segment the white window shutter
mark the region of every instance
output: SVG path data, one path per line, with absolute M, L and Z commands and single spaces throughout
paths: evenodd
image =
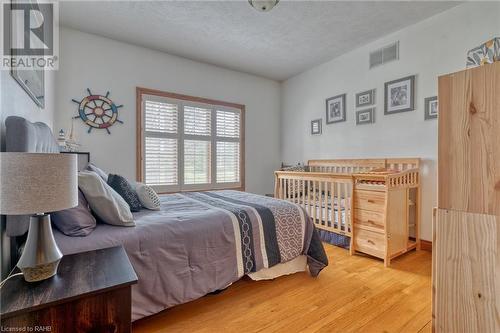
M 145 132 L 169 133 L 173 134 L 177 133 L 178 129 L 178 105 L 168 103 L 146 100 L 144 104 L 145 112 L 144 120 L 145 124 Z
M 144 180 L 146 184 L 154 186 L 158 190 L 164 192 L 190 190 L 204 190 L 218 188 L 233 188 L 241 186 L 241 173 L 240 166 L 242 162 L 240 137 L 242 118 L 241 110 L 228 107 L 198 103 L 159 96 L 143 95 L 144 157 Z
M 145 183 L 154 186 L 169 186 L 178 184 L 178 175 L 177 158 L 178 154 L 177 139 L 164 138 L 158 137 L 145 137 Z
M 184 105 L 184 135 L 192 135 L 211 136 L 211 109 L 204 108 L 187 105 Z
M 240 162 L 241 158 L 240 153 L 240 128 L 241 120 L 240 111 L 216 110 L 216 133 L 217 137 L 216 154 L 216 183 L 240 183 Z
M 217 172 L 216 183 L 236 183 L 240 181 L 240 151 L 239 142 L 223 142 L 219 141 L 217 144 Z
M 188 185 L 205 184 L 209 184 L 211 181 L 210 173 L 211 157 L 211 141 L 189 140 L 184 140 L 184 184 Z
M 178 104 L 158 100 L 158 98 L 146 98 L 143 103 L 144 113 L 144 171 L 144 180 L 146 184 L 154 186 L 173 186 L 178 185 L 178 117 Z
M 220 137 L 239 138 L 240 134 L 240 112 L 225 111 L 217 110 L 216 114 L 217 122 L 217 136 Z

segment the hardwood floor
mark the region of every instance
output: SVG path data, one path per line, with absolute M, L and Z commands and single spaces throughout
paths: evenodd
M 416 332 L 427 333 L 431 331 L 431 253 L 426 251 L 413 251 L 394 260 L 389 268 L 384 268 L 383 261 L 359 255 L 349 256 L 348 251 L 325 243 L 325 248 L 330 260 L 330 265 L 324 269 L 318 278 L 311 278 L 308 273 L 299 273 L 269 281 L 253 281 L 247 278 L 235 283 L 225 291 L 217 295 L 209 295 L 195 301 L 172 308 L 154 316 L 135 322 L 133 326 L 133 333 L 152 332 L 331 332 Z

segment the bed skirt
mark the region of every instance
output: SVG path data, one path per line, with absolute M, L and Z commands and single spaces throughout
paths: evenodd
M 349 249 L 350 245 L 350 237 L 325 230 L 317 229 L 319 233 L 320 237 L 320 239 L 324 242 L 347 249 Z

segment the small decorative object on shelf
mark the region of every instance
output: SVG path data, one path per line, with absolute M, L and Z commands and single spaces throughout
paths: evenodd
M 61 151 L 64 151 L 66 148 L 66 138 L 65 133 L 63 129 L 62 128 L 59 132 L 58 139 L 57 138 L 58 145 Z
M 306 165 L 300 162 L 299 162 L 295 165 L 285 165 L 283 162 L 280 170 L 285 171 L 289 171 L 306 172 L 307 170 Z
M 113 101 L 108 98 L 110 93 L 108 91 L 105 96 L 95 95 L 87 88 L 88 94 L 90 94 L 79 101 L 73 98 L 72 101 L 79 105 L 78 110 L 79 115 L 74 117 L 74 119 L 80 118 L 86 124 L 89 126 L 88 133 L 90 133 L 93 128 L 106 130 L 108 134 L 112 134 L 109 129 L 115 122 L 124 123 L 118 119 L 118 109 L 124 106 L 122 105 L 116 105 Z
M 79 149 L 81 145 L 77 143 L 75 134 L 74 133 L 74 119 L 72 119 L 70 133 L 69 131 L 69 135 L 65 142 L 65 147 L 64 151 L 71 152 L 77 152 Z
M 500 61 L 500 37 L 496 37 L 468 51 L 467 56 L 467 60 L 466 67 L 471 68 L 479 66 L 486 64 L 490 64 L 496 61 Z

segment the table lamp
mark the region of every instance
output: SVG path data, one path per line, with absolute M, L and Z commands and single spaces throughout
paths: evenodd
M 77 157 L 73 154 L 1 152 L 0 157 L 0 215 L 31 215 L 30 220 L 27 239 L 20 259 L 17 264 L 23 274 L 26 281 L 31 282 L 44 280 L 55 275 L 62 255 L 55 241 L 51 227 L 50 213 L 78 206 Z

